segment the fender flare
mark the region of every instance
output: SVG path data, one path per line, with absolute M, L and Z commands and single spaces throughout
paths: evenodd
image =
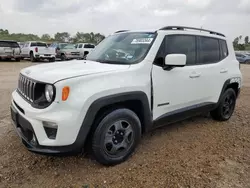
M 231 78 L 225 81 L 224 85 L 223 85 L 219 98 L 217 103 L 219 103 L 223 94 L 226 90 L 230 84 L 236 83 L 240 86 L 238 86 L 238 91 L 239 91 L 237 96 L 237 98 L 240 92 L 241 80 L 241 78 L 239 77 L 235 77 Z
M 153 124 L 151 111 L 150 108 L 149 101 L 147 96 L 144 92 L 140 91 L 137 91 L 133 92 L 129 92 L 117 94 L 112 95 L 103 97 L 96 100 L 92 103 L 88 109 L 83 121 L 75 142 L 74 143 L 78 148 L 83 147 L 85 143 L 87 137 L 95 120 L 97 114 L 100 109 L 106 106 L 111 105 L 117 103 L 129 101 L 134 100 L 140 101 L 143 107 L 143 120 L 142 120 L 144 125 L 145 131 L 147 131 L 151 129 Z

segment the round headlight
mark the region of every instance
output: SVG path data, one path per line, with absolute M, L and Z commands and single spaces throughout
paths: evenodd
M 45 87 L 45 96 L 47 101 L 50 102 L 52 101 L 54 93 L 53 86 L 52 85 L 48 85 L 48 83 Z

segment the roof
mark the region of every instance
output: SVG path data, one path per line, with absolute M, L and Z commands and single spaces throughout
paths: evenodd
M 0 42 L 16 42 L 18 41 L 10 40 L 0 40 Z
M 174 31 L 172 32 L 176 31 L 181 32 L 181 31 L 185 33 L 186 32 L 196 32 L 203 33 L 207 35 L 212 35 L 221 37 L 225 37 L 225 35 L 221 33 L 214 31 L 206 29 L 200 28 L 191 27 L 185 26 L 166 26 L 159 29 L 155 30 L 120 30 L 113 33 L 131 32 L 150 32 L 167 31 Z

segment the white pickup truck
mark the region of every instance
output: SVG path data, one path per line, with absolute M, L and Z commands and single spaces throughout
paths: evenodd
M 80 56 L 83 58 L 87 58 L 86 57 L 90 52 L 94 50 L 95 46 L 94 44 L 86 43 L 78 43 L 76 46 L 77 50 L 81 51 L 80 52 Z
M 21 50 L 21 54 L 22 58 L 31 58 L 29 59 L 33 62 L 35 62 L 41 59 L 47 59 L 51 62 L 53 62 L 55 61 L 55 57 L 56 53 L 54 49 L 53 48 L 49 48 L 46 43 L 38 41 L 28 41 L 30 42 L 26 42 Z

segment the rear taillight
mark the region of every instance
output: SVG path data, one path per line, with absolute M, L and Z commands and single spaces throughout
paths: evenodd
M 36 46 L 35 51 L 36 52 L 38 52 L 38 48 Z

